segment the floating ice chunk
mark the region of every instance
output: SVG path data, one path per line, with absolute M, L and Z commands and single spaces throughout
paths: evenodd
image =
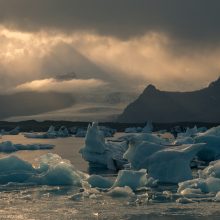
M 178 138 L 174 141 L 174 145 L 178 145 L 189 144 L 193 144 L 194 143 L 194 139 L 191 137 L 180 137 L 182 138 Z
M 85 142 L 85 147 L 80 150 L 80 152 L 85 160 L 93 164 L 97 164 L 97 166 L 103 165 L 102 166 L 107 168 L 108 169 L 114 170 L 121 169 L 125 163 L 128 163 L 123 159 L 123 155 L 127 148 L 128 147 L 126 142 L 117 143 L 113 142 L 106 142 L 103 135 L 99 130 L 97 123 L 93 123 L 91 127 L 89 124 Z
M 178 198 L 176 201 L 176 203 L 186 204 L 190 203 L 194 203 L 195 202 L 191 199 L 185 198 Z
M 135 195 L 131 188 L 127 186 L 123 186 L 125 187 L 116 187 L 110 190 L 107 194 L 115 198 L 134 197 Z
M 85 143 L 85 150 L 89 151 L 90 152 L 98 153 L 103 154 L 106 149 L 104 136 L 99 131 L 97 123 L 93 123 L 92 126 L 89 125 L 86 136 Z
M 24 137 L 29 138 L 34 138 L 32 139 L 36 138 L 43 139 L 47 139 L 48 137 L 46 133 L 26 133 L 25 132 Z
M 87 130 L 83 128 L 78 128 L 76 133 L 75 136 L 76 137 L 85 137 L 87 133 Z
M 151 143 L 146 141 L 144 141 L 137 145 L 132 145 L 131 143 L 128 149 L 123 156 L 126 159 L 131 163 L 132 168 L 139 169 L 144 167 L 141 167 L 142 162 L 148 157 L 155 153 L 156 152 L 166 148 L 166 146 L 158 144 Z
M 196 189 L 197 190 L 199 190 L 203 193 L 218 193 L 216 192 L 220 191 L 220 179 L 212 177 L 210 177 L 206 179 L 202 179 L 200 178 L 196 179 L 185 182 L 179 183 L 179 185 L 178 192 L 184 195 L 188 194 L 186 193 L 189 192 L 196 192 Z M 191 194 L 191 197 L 196 197 L 195 194 Z
M 206 143 L 206 146 L 198 152 L 198 155 L 197 155 L 200 160 L 206 161 L 210 161 L 215 160 L 219 155 L 220 157 L 220 136 L 202 135 L 201 135 L 194 138 L 196 144 L 197 143 Z
M 54 147 L 54 145 L 48 144 L 30 144 L 26 145 L 20 144 L 14 144 L 10 141 L 7 141 L 0 143 L 0 152 L 8 152 L 6 153 L 22 150 L 40 150 L 53 149 Z
M 186 145 L 185 148 L 170 148 L 155 152 L 155 153 L 148 157 L 141 163 L 140 167 L 147 169 L 149 175 L 160 182 L 173 183 L 179 183 L 179 182 L 187 180 L 192 179 L 192 173 L 190 167 L 190 161 L 194 158 L 197 153 L 204 145 L 205 144 L 197 144 L 193 145 Z
M 195 136 L 198 132 L 197 126 L 194 126 L 194 127 L 190 129 L 191 128 L 187 128 L 185 133 L 178 133 L 177 137 L 180 138 L 187 137 L 191 137 Z
M 81 178 L 78 172 L 74 171 L 74 170 L 71 164 L 61 161 L 51 166 L 49 166 L 48 170 L 45 172 L 40 174 L 40 176 L 36 176 L 31 179 L 31 181 L 35 181 L 39 184 L 44 185 L 68 185 L 81 186 Z
M 187 188 L 183 190 L 179 193 L 182 195 L 188 198 L 201 198 L 203 193 L 201 190 L 202 189 Z
M 78 202 L 83 200 L 84 196 L 84 194 L 82 193 L 77 193 L 73 195 L 70 197 L 70 201 L 71 200 Z
M 207 166 L 204 170 L 200 171 L 199 172 L 199 176 L 202 178 L 213 177 L 220 178 L 220 160 L 215 161 L 211 162 L 210 161 L 208 168 Z
M 68 185 L 81 186 L 83 179 L 88 178 L 88 176 L 77 170 L 73 167 L 69 161 L 63 159 L 57 155 L 53 154 L 49 154 L 42 156 L 39 160 L 40 164 L 39 167 L 35 168 L 29 163 L 15 156 L 6 157 L 0 159 L 0 184 L 5 184 L 10 182 L 19 183 L 30 183 L 42 185 Z
M 12 152 L 17 151 L 17 150 L 11 141 L 6 141 L 1 143 L 0 144 L 0 152 Z
M 210 177 L 205 181 L 206 187 L 207 187 L 205 192 L 209 193 L 210 192 L 218 193 L 216 192 L 220 191 L 220 179 L 218 178 Z
M 200 133 L 200 135 L 207 136 L 220 136 L 220 126 L 216 126 L 218 127 L 214 127 L 209 129 L 203 133 Z
M 214 199 L 216 202 L 220 202 L 220 190 L 216 195 Z
M 116 187 L 120 187 L 129 186 L 132 190 L 136 190 L 139 188 L 144 187 L 147 183 L 147 177 L 146 170 L 143 169 L 139 171 L 125 170 L 120 170 L 114 184 L 113 183 L 113 188 Z
M 146 125 L 142 130 L 142 133 L 151 133 L 153 130 L 153 125 L 151 121 L 148 121 Z
M 44 150 L 53 149 L 54 147 L 54 145 L 48 144 L 29 144 L 25 145 L 21 144 L 14 144 L 14 145 L 17 151 L 18 150 Z
M 13 129 L 9 131 L 5 131 L 3 128 L 0 133 L 2 134 L 0 135 L 18 135 L 20 132 L 20 127 L 18 126 Z
M 15 156 L 11 156 L 9 157 L 1 158 L 0 161 L 0 184 L 5 184 L 11 182 L 24 182 L 29 179 L 32 175 L 36 174 L 36 170 L 32 167 L 32 165 L 25 161 Z
M 187 181 L 180 183 L 179 184 L 178 192 L 183 192 L 187 190 L 193 190 L 198 189 L 202 191 L 200 192 L 207 193 L 216 193 L 220 191 L 220 160 L 212 162 L 211 162 L 209 166 L 203 170 L 198 172 L 200 173 L 199 174 L 200 178 L 195 179 Z
M 72 136 L 69 133 L 68 129 L 64 126 L 63 127 L 62 125 L 58 131 L 56 131 L 54 126 L 50 126 L 47 132 L 45 133 L 26 133 L 23 135 L 27 138 L 33 138 L 48 139 L 52 139 L 60 137 L 67 137 Z
M 111 188 L 113 184 L 113 181 L 110 180 L 98 175 L 92 175 L 87 179 L 88 183 L 92 186 L 90 187 L 94 187 L 104 189 Z
M 101 132 L 102 132 L 105 138 L 106 137 L 113 137 L 117 130 L 115 129 L 110 128 L 103 126 L 99 126 L 100 133 Z
M 57 136 L 60 137 L 69 137 L 70 135 L 68 130 L 65 126 L 61 126 L 57 133 Z
M 128 127 L 130 128 L 126 128 L 124 132 L 127 133 L 137 133 L 142 131 L 142 128 L 140 127 Z
M 152 143 L 164 145 L 168 145 L 171 144 L 168 140 L 158 136 L 159 135 L 154 134 L 150 134 L 144 133 L 143 134 L 139 134 L 135 135 L 130 138 L 130 144 L 133 145 L 137 145 L 143 142 L 144 141 L 150 142 Z

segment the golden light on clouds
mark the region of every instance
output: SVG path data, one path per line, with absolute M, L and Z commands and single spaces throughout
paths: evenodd
M 18 84 L 16 88 L 28 87 L 34 89 L 44 88 L 44 83 L 50 85 L 54 83 L 50 79 L 35 81 L 40 78 L 45 78 L 43 74 L 53 74 L 48 72 L 47 65 L 65 65 L 64 71 L 75 71 L 75 61 L 71 50 L 67 51 L 64 57 L 60 58 L 59 55 L 61 47 L 67 46 L 74 49 L 92 63 L 108 74 L 112 78 L 118 79 L 119 82 L 124 80 L 134 86 L 139 90 L 143 89 L 147 84 L 152 83 L 158 87 L 165 90 L 191 90 L 199 88 L 216 78 L 220 73 L 220 67 L 219 63 L 220 53 L 220 49 L 200 51 L 193 51 L 186 54 L 184 53 L 175 52 L 174 42 L 169 37 L 162 33 L 149 33 L 141 37 L 123 40 L 108 36 L 108 37 L 98 35 L 94 33 L 79 32 L 70 34 L 65 34 L 58 32 L 45 32 L 27 33 L 16 31 L 12 31 L 1 26 L 0 29 L 0 70 L 0 74 L 9 76 Z M 45 57 L 51 57 L 49 64 L 45 62 Z M 84 62 L 79 60 L 78 62 L 83 68 Z M 53 63 L 53 56 L 59 63 Z M 97 75 L 96 81 L 100 77 Z M 178 84 L 181 83 L 181 88 Z M 62 90 L 58 85 L 59 90 Z
M 87 92 L 92 89 L 95 88 L 106 85 L 107 83 L 103 81 L 96 79 L 76 79 L 60 81 L 50 78 L 48 79 L 36 80 L 22 84 L 16 87 L 14 91 L 32 91 L 45 92 L 49 91 L 60 92 L 69 92 L 82 93 L 86 91 Z

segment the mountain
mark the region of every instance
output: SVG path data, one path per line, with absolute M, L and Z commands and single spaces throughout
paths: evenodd
M 154 122 L 160 122 L 164 123 L 175 122 L 220 122 L 220 77 L 218 80 L 213 82 L 206 88 L 199 90 L 191 92 L 174 92 L 162 91 L 158 90 L 155 86 L 149 85 L 137 99 L 132 103 L 127 106 L 122 114 L 118 118 L 118 122 L 140 123 L 150 120 Z
M 44 92 L 40 93 L 36 92 L 19 92 L 19 93 L 0 95 L 0 106 L 1 104 L 0 113 L 0 119 L 4 119 L 9 117 L 18 116 L 25 116 L 43 113 L 46 112 L 52 111 L 69 107 L 73 105 L 74 104 L 74 100 L 72 96 L 73 95 L 68 94 L 52 92 Z

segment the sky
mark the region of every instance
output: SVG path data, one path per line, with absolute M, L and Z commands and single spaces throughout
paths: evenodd
M 72 108 L 59 111 L 60 118 L 68 114 L 70 119 L 81 112 L 85 112 L 79 118 L 87 117 L 90 112 L 94 120 L 94 112 L 97 108 L 107 117 L 101 110 L 117 114 L 131 101 L 140 94 L 147 85 L 154 84 L 159 90 L 178 91 L 191 91 L 205 87 L 220 76 L 220 0 L 214 0 L 121 0 L 11 0 L 0 0 L 0 94 L 9 94 L 27 91 L 38 92 L 48 92 L 71 93 L 78 101 L 78 113 Z M 56 117 L 54 112 L 49 116 Z

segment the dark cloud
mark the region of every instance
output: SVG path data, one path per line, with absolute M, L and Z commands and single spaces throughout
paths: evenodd
M 184 42 L 207 43 L 220 40 L 220 30 L 219 26 L 220 22 L 220 1 L 218 0 L 129 0 L 36 0 L 0 0 L 0 22 L 9 26 L 29 31 L 34 31 L 48 28 L 65 31 L 86 31 L 90 30 L 95 31 L 101 34 L 114 36 L 122 38 L 134 37 L 150 31 L 163 31 L 176 39 L 180 39 Z

